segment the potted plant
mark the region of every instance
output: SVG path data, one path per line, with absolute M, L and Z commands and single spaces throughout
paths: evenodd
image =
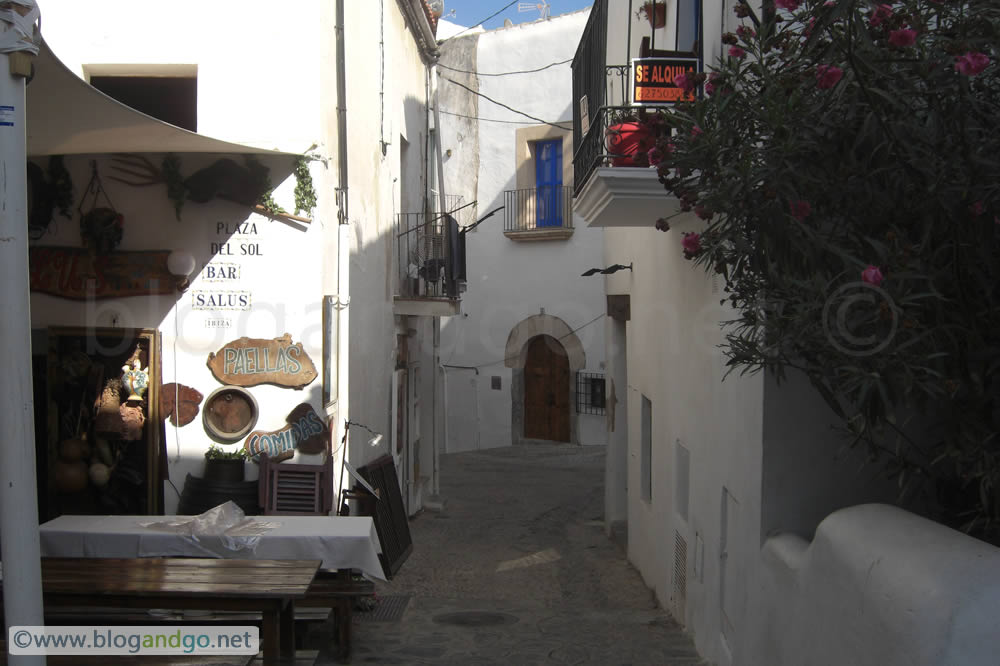
M 244 467 L 247 456 L 246 450 L 241 447 L 229 452 L 216 444 L 212 444 L 205 453 L 205 461 L 204 480 L 236 483 L 244 480 Z
M 647 154 L 649 150 L 655 147 L 656 137 L 655 127 L 644 119 L 632 113 L 627 113 L 618 117 L 609 117 L 609 124 L 605 132 L 605 145 L 612 166 L 619 167 L 649 167 L 649 160 Z
M 646 18 L 652 28 L 656 29 L 665 27 L 666 21 L 666 0 L 659 2 L 647 1 L 642 4 L 637 11 L 637 16 Z

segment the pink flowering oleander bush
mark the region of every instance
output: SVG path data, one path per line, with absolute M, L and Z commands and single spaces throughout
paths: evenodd
M 866 446 L 905 492 L 931 501 L 939 519 L 995 542 L 1000 534 L 1000 66 L 1000 4 L 993 0 L 930 0 L 876 1 L 769 0 L 760 16 L 744 1 L 734 8 L 743 25 L 723 35 L 720 56 L 710 75 L 694 78 L 705 94 L 657 118 L 657 149 L 649 152 L 662 184 L 679 202 L 680 214 L 698 215 L 702 228 L 673 241 L 686 258 L 723 278 L 736 318 L 727 324 L 725 349 L 730 367 L 741 372 L 802 370 L 840 418 L 853 443 Z M 672 214 L 657 220 L 657 228 L 669 232 Z

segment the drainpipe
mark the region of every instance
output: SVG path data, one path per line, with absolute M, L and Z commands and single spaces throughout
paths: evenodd
M 336 58 L 337 119 L 338 185 L 336 193 L 338 213 L 337 238 L 337 266 L 335 316 L 336 338 L 336 350 L 335 387 L 338 406 L 338 420 L 343 423 L 349 412 L 349 400 L 341 375 L 346 372 L 349 344 L 349 315 L 347 308 L 350 302 L 349 293 L 349 259 L 348 156 L 346 68 L 345 0 L 336 0 L 335 15 Z M 346 460 L 349 451 L 345 449 L 340 455 Z M 340 422 L 337 426 L 339 432 Z
M 34 418 L 30 337 L 30 309 L 28 267 L 25 78 L 31 71 L 31 55 L 37 54 L 38 46 L 30 39 L 38 33 L 34 26 L 39 14 L 34 0 L 15 0 L 11 7 L 0 11 L 0 174 L 0 288 L 4 293 L 4 312 L 0 320 L 0 365 L 4 369 L 0 392 L 0 430 L 5 438 L 0 447 L 0 552 L 5 572 L 3 597 L 7 626 L 44 625 L 43 615 L 36 482 Z M 40 655 L 9 655 L 9 664 L 45 664 L 45 657 Z
M 446 213 L 444 172 L 443 171 L 442 138 L 439 108 L 439 91 L 436 68 L 432 70 L 433 101 L 435 132 L 435 154 L 437 166 L 439 209 L 440 214 Z M 435 417 L 432 421 L 433 432 L 432 436 L 434 444 L 433 451 L 433 473 L 432 486 L 435 497 L 439 494 L 439 456 L 442 445 L 437 436 L 437 411 L 435 403 L 434 413 Z M 439 365 L 440 361 L 439 353 L 441 317 L 433 317 L 433 341 L 432 350 L 435 365 Z M 437 381 L 434 381 L 433 392 L 436 396 L 438 392 Z M 444 411 L 444 419 L 447 419 L 446 402 L 443 407 Z M 450 248 L 450 252 L 454 252 L 456 248 Z M 438 373 L 433 373 L 435 378 Z

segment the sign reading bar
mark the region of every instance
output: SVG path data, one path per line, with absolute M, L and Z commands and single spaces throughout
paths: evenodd
M 217 379 L 224 384 L 246 387 L 262 384 L 275 384 L 281 386 L 300 389 L 312 382 L 318 375 L 314 363 L 304 351 L 301 343 L 292 343 L 290 335 L 286 333 L 283 337 L 270 340 L 244 337 L 226 344 L 217 352 L 210 354 L 207 364 Z
M 687 76 L 695 75 L 699 69 L 699 62 L 698 58 L 674 57 L 657 57 L 653 58 L 637 58 L 632 60 L 632 70 L 631 83 L 633 104 L 639 106 L 672 104 L 685 101 L 695 101 L 697 92 L 693 89 L 688 92 L 674 83 L 675 78 L 680 74 Z
M 85 248 L 36 246 L 29 249 L 30 290 L 73 300 L 103 299 L 176 293 L 176 279 L 169 271 L 167 265 L 168 251 L 118 251 L 97 256 Z
M 253 431 L 244 442 L 244 448 L 250 456 L 256 456 L 265 452 L 270 458 L 286 459 L 292 456 L 296 448 L 303 453 L 314 454 L 323 452 L 326 448 L 326 438 L 329 436 L 326 423 L 309 403 L 301 403 L 293 409 L 286 419 L 288 425 L 279 430 L 270 432 Z

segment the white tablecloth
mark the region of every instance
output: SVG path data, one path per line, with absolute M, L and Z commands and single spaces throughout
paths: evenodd
M 173 516 L 104 516 L 64 515 L 40 525 L 41 555 L 49 557 L 89 557 L 120 558 L 173 556 L 242 558 L 247 559 L 322 559 L 322 569 L 357 569 L 368 576 L 384 580 L 384 574 L 378 558 L 381 548 L 371 517 L 295 516 L 257 516 L 253 520 L 275 527 L 262 531 L 252 550 L 233 550 L 227 546 L 225 537 L 183 535 L 168 530 L 144 527 L 145 523 L 169 521 Z

